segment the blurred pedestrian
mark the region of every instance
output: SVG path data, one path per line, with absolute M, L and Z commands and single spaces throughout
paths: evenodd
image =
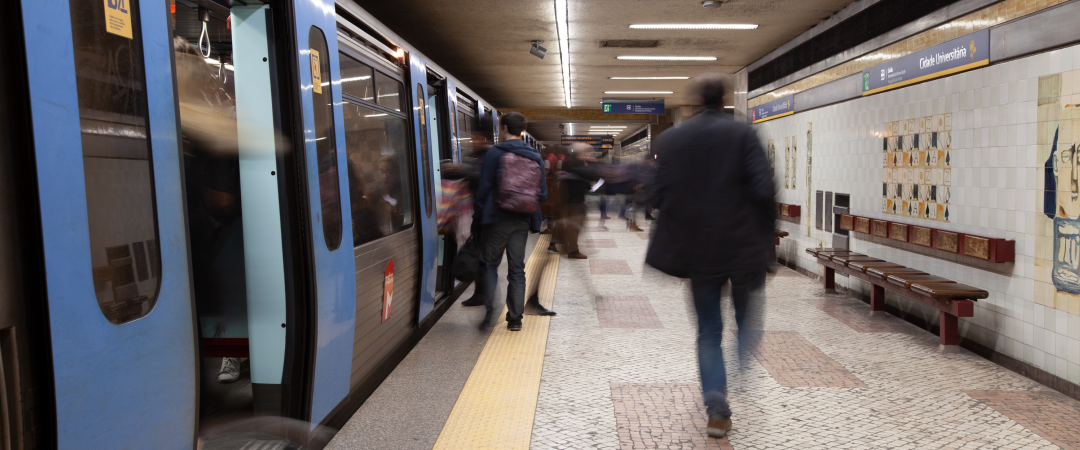
M 694 91 L 706 109 L 699 114 L 658 136 L 658 166 L 652 196 L 660 212 L 646 257 L 646 263 L 669 275 L 689 279 L 698 322 L 698 355 L 702 390 L 708 417 L 707 434 L 714 437 L 724 436 L 731 427 L 731 411 L 728 399 L 727 379 L 721 346 L 722 331 L 721 294 L 723 286 L 731 281 L 741 358 L 760 340 L 762 321 L 760 306 L 751 305 L 751 300 L 762 286 L 774 232 L 775 211 L 773 178 L 766 156 L 753 130 L 746 125 L 730 119 L 722 111 L 725 93 L 723 76 L 705 73 L 694 80 Z
M 576 143 L 571 146 L 570 151 L 563 162 L 561 171 L 557 172 L 555 180 L 561 198 L 554 238 L 548 251 L 556 250 L 556 243 L 561 244 L 569 259 L 587 259 L 587 256 L 581 253 L 578 244 L 579 235 L 583 226 L 586 212 L 585 197 L 593 182 L 597 179 L 596 172 L 597 163 L 590 164 L 590 157 L 584 155 L 593 151 L 592 147 L 583 143 Z
M 441 172 L 443 177 L 453 179 L 463 179 L 468 181 L 471 197 L 475 199 L 480 181 L 481 167 L 484 161 L 486 154 L 492 145 L 482 132 L 474 131 L 470 133 L 468 146 L 472 149 L 462 159 L 462 163 L 443 163 Z M 481 306 L 486 304 L 484 297 L 485 290 L 482 286 L 483 278 L 479 276 L 475 282 L 473 294 L 470 298 L 461 302 L 461 306 Z M 470 226 L 470 229 L 476 229 L 476 226 Z M 479 235 L 473 238 L 478 239 Z
M 500 117 L 500 142 L 488 150 L 481 168 L 479 184 L 474 204 L 473 229 L 479 230 L 480 242 L 481 282 L 477 287 L 482 288 L 487 310 L 480 327 L 484 329 L 494 325 L 494 301 L 497 284 L 497 270 L 505 251 L 508 267 L 506 299 L 508 330 L 521 331 L 525 305 L 525 249 L 529 231 L 539 232 L 541 223 L 540 204 L 546 200 L 547 188 L 544 178 L 544 164 L 539 153 L 520 139 L 528 121 L 521 113 L 511 112 Z

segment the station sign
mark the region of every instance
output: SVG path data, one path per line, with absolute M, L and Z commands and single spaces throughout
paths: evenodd
M 627 100 L 604 99 L 602 103 L 602 112 L 614 114 L 664 114 L 664 103 L 663 99 Z
M 989 29 L 984 29 L 908 55 L 876 66 L 863 72 L 862 83 L 862 95 L 869 95 L 987 65 L 989 64 L 989 46 L 990 40 Z
M 757 123 L 789 115 L 795 113 L 793 104 L 794 96 L 791 95 L 757 106 L 751 109 L 751 119 L 752 123 Z

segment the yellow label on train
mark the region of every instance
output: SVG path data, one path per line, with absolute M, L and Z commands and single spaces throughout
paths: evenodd
M 318 51 L 314 49 L 310 49 L 311 73 L 313 92 L 322 94 L 322 84 L 320 64 L 320 56 Z
M 130 39 L 133 38 L 130 7 L 130 0 L 104 0 L 106 28 L 107 32 L 112 34 Z

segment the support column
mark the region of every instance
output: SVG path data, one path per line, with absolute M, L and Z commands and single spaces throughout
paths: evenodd
M 824 285 L 826 293 L 831 294 L 836 294 L 835 285 L 835 270 L 825 265 L 825 270 Z
M 883 316 L 887 314 L 885 311 L 885 287 L 874 284 L 872 287 L 872 292 L 870 305 L 871 307 L 871 316 Z
M 939 331 L 939 341 L 941 346 L 956 346 L 958 343 L 958 319 L 957 317 L 946 312 L 940 312 Z

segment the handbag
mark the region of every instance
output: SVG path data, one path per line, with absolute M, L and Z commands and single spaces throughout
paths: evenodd
M 479 246 L 475 237 L 469 237 L 465 244 L 460 248 L 455 256 L 452 270 L 454 278 L 463 282 L 470 282 L 474 281 L 478 278 L 480 267 L 479 250 Z

